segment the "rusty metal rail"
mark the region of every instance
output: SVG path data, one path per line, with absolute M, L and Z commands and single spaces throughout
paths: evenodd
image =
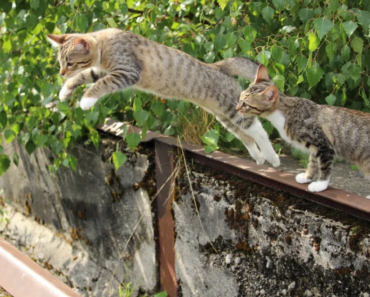
M 275 189 L 291 193 L 295 196 L 303 198 L 334 209 L 342 211 L 354 216 L 370 221 L 370 199 L 338 189 L 331 187 L 324 191 L 319 193 L 314 193 L 307 191 L 307 185 L 297 183 L 293 174 L 281 171 L 266 165 L 258 165 L 250 161 L 218 151 L 208 154 L 205 153 L 203 147 L 182 141 L 181 145 L 188 156 L 197 162 L 208 166 L 252 181 Z M 176 147 L 180 146 L 177 139 L 152 132 L 148 132 L 144 142 L 153 141 L 167 145 L 167 150 L 171 150 Z M 99 129 L 117 136 L 122 136 L 124 124 L 110 119 Z M 141 129 L 136 127 L 130 126 L 127 133 L 141 133 Z
M 80 296 L 69 287 L 33 261 L 9 243 L 0 238 L 0 283 L 2 287 L 14 297 L 76 297 Z
M 312 193 L 307 191 L 307 185 L 297 183 L 293 174 L 285 172 L 263 165 L 257 165 L 253 162 L 223 153 L 218 151 L 208 154 L 205 153 L 203 147 L 183 141 L 180 142 L 175 138 L 148 131 L 144 142 L 155 141 L 157 190 L 159 190 L 169 177 L 173 171 L 173 157 L 174 153 L 181 145 L 187 156 L 191 158 L 196 162 L 227 173 L 279 190 L 287 192 L 295 196 L 303 198 L 336 210 L 342 211 L 351 215 L 370 221 L 370 200 L 360 196 L 345 191 L 330 187 L 326 191 L 318 193 Z M 159 259 L 160 281 L 162 289 L 168 292 L 169 297 L 176 297 L 178 287 L 176 279 L 174 242 L 175 230 L 174 220 L 171 213 L 172 199 L 174 194 L 167 184 L 161 191 L 158 196 L 157 205 L 158 225 L 159 243 Z M 123 133 L 123 128 L 125 124 L 109 119 L 99 128 L 103 131 L 109 133 L 115 136 L 122 137 Z M 133 126 L 129 126 L 128 133 L 136 132 L 141 135 L 141 129 Z

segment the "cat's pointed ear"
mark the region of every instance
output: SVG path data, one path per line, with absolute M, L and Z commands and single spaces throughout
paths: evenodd
M 259 65 L 256 76 L 254 83 L 255 84 L 256 84 L 262 81 L 266 81 L 269 82 L 270 80 L 267 69 L 263 64 Z
M 64 43 L 69 37 L 69 35 L 67 34 L 55 35 L 57 34 L 48 34 L 47 37 L 49 41 L 52 45 L 54 47 L 58 47 Z
M 73 42 L 74 50 L 80 51 L 81 52 L 86 53 L 88 52 L 90 48 L 90 44 L 89 43 L 86 39 L 82 38 L 78 37 L 80 38 L 76 38 Z
M 269 87 L 262 93 L 263 102 L 266 104 L 270 104 L 276 102 L 277 98 L 278 100 L 279 91 L 277 87 L 278 86 L 273 85 Z

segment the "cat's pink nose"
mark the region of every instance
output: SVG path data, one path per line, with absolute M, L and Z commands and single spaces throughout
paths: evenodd
M 65 70 L 64 68 L 60 70 L 60 73 L 63 77 L 66 73 L 66 68 Z

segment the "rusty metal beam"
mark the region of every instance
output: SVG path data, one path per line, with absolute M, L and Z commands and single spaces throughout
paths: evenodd
M 161 289 L 167 292 L 169 297 L 177 297 L 177 284 L 175 268 L 175 253 L 174 249 L 175 241 L 175 223 L 172 214 L 172 205 L 174 197 L 174 190 L 173 183 L 175 182 L 173 174 L 174 170 L 174 153 L 171 147 L 165 144 L 156 141 L 155 146 L 156 180 L 158 196 L 157 197 L 158 236 L 160 281 Z
M 211 167 L 215 169 L 221 170 L 272 188 L 290 193 L 294 195 L 314 202 L 349 214 L 370 221 L 370 200 L 352 193 L 331 187 L 322 192 L 316 193 L 307 192 L 307 185 L 297 183 L 293 174 L 277 170 L 266 165 L 257 165 L 253 162 L 223 153 L 218 151 L 208 154 L 205 153 L 203 147 L 182 141 L 181 144 L 188 156 L 192 157 L 195 161 Z M 151 134 L 147 133 L 147 137 L 145 141 L 151 141 L 155 139 L 158 142 L 174 147 L 180 147 L 176 138 L 166 136 L 155 133 Z M 129 131 L 131 132 L 140 133 L 141 129 L 136 127 L 130 126 Z M 110 120 L 108 125 L 118 125 L 115 120 Z M 104 131 L 109 132 L 113 131 L 107 131 L 105 128 Z
M 0 238 L 0 286 L 2 287 L 14 297 L 79 297 L 80 295 L 75 292 L 69 287 L 33 261 L 13 246 L 4 240 Z
M 203 147 L 182 141 L 181 144 L 187 155 L 197 162 L 213 168 L 219 170 L 235 175 L 272 188 L 290 193 L 295 196 L 303 198 L 328 207 L 345 212 L 351 215 L 370 221 L 370 200 L 352 193 L 331 187 L 322 192 L 316 193 L 309 192 L 307 189 L 307 184 L 300 184 L 296 182 L 293 174 L 285 172 L 263 165 L 257 165 L 256 163 L 217 151 L 206 155 Z M 177 139 L 170 137 L 156 138 L 156 142 L 161 142 L 173 147 L 178 147 L 178 143 Z

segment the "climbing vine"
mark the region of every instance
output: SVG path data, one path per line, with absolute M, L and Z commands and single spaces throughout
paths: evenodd
M 158 42 L 184 51 L 196 58 L 207 63 L 230 57 L 241 56 L 250 57 L 268 66 L 269 72 L 277 86 L 287 94 L 311 99 L 318 103 L 342 106 L 369 112 L 369 74 L 370 0 L 358 1 L 341 1 L 337 0 L 319 1 L 306 0 L 230 1 L 187 0 L 183 1 L 153 0 L 144 1 L 52 0 L 14 0 L 0 2 L 0 127 L 2 142 L 8 144 L 13 142 L 25 147 L 29 155 L 40 147 L 50 148 L 55 155 L 54 163 L 49 168 L 54 173 L 61 166 L 76 168 L 78 160 L 68 152 L 78 142 L 91 143 L 98 147 L 101 139 L 96 129 L 98 123 L 109 117 L 133 123 L 143 129 L 143 138 L 148 128 L 165 134 L 185 136 L 184 128 L 203 123 L 204 129 L 195 129 L 209 152 L 219 147 L 244 149 L 240 142 L 232 135 L 202 113 L 201 109 L 183 101 L 169 101 L 147 94 L 129 90 L 102 98 L 94 108 L 86 112 L 73 104 L 82 96 L 83 88 L 78 89 L 70 102 L 58 102 L 54 110 L 48 106 L 56 100 L 63 81 L 59 75 L 56 53 L 45 39 L 48 33 L 87 32 L 112 27 L 128 30 Z M 20 159 L 16 152 L 10 153 L 0 145 L 0 175 L 4 173 L 12 162 L 17 165 Z M 140 136 L 136 134 L 125 135 L 124 139 L 132 150 L 140 142 Z M 111 160 L 117 168 L 125 162 L 126 156 L 117 150 Z M 272 126 L 265 122 L 265 128 L 270 133 L 274 132 Z M 245 88 L 246 80 L 239 79 L 240 84 Z

